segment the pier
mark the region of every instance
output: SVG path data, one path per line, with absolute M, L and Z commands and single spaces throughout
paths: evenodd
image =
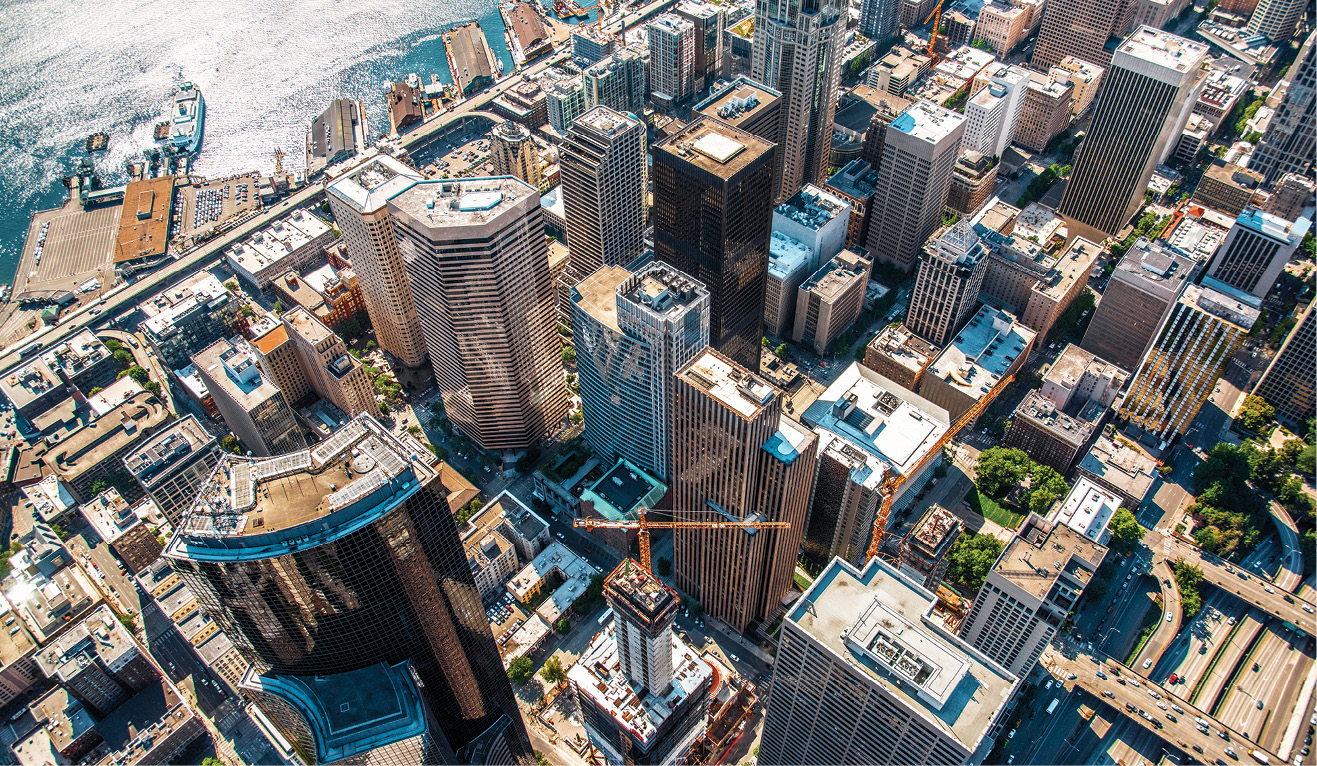
M 444 35 L 445 47 L 449 65 L 454 80 L 463 96 L 491 85 L 497 79 L 498 63 L 484 36 L 483 31 L 478 22 L 472 21 L 455 27 Z

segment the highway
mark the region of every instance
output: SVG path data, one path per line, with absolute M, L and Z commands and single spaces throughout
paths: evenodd
M 1224 697 L 1214 712 L 1217 718 L 1233 726 L 1242 733 L 1271 750 L 1280 751 L 1281 741 L 1301 687 L 1312 664 L 1312 658 L 1301 651 L 1292 651 L 1290 647 L 1302 648 L 1307 639 L 1277 625 L 1264 628 L 1253 649 L 1239 668 Z
M 1314 624 L 1317 620 L 1312 603 L 1294 596 L 1276 587 L 1276 583 L 1256 573 L 1248 573 L 1227 563 L 1222 559 L 1178 538 L 1155 531 L 1148 531 L 1143 541 L 1169 560 L 1181 559 L 1201 569 L 1205 581 L 1278 618 L 1298 626 L 1309 635 L 1315 635 Z
M 64 340 L 86 327 L 101 326 L 114 316 L 134 310 L 144 300 L 177 281 L 217 262 L 226 248 L 307 203 L 322 192 L 320 184 L 311 184 L 285 200 L 267 209 L 190 253 L 128 284 L 107 293 L 103 303 L 90 303 L 66 317 L 57 325 L 45 328 L 17 343 L 0 353 L 0 375 L 20 364 L 19 351 L 38 339 L 47 347 Z M 98 313 L 91 312 L 99 307 Z
M 1290 515 L 1282 505 L 1273 498 L 1269 503 L 1271 516 L 1276 526 L 1283 552 L 1280 557 L 1280 569 L 1275 578 L 1276 585 L 1292 593 L 1297 591 L 1301 583 L 1301 574 L 1303 570 L 1303 556 L 1297 527 Z
M 1152 568 L 1150 574 L 1155 578 L 1163 598 L 1163 607 L 1156 628 L 1135 659 L 1135 672 L 1149 677 L 1166 651 L 1180 631 L 1183 618 L 1180 593 L 1165 559 L 1154 554 Z
M 1278 755 L 1248 740 L 1240 731 L 1224 725 L 1207 713 L 1151 681 L 1138 681 L 1130 669 L 1107 659 L 1100 666 L 1098 659 L 1080 651 L 1067 656 L 1052 648 L 1043 654 L 1043 663 L 1058 677 L 1066 680 L 1070 674 L 1076 677 L 1065 681 L 1068 688 L 1079 686 L 1167 741 L 1196 754 L 1195 758 L 1207 762 L 1243 759 L 1249 749 L 1262 749 L 1270 759 L 1280 762 Z M 1208 732 L 1202 732 L 1196 719 L 1203 719 Z M 1184 713 L 1176 712 L 1172 705 L 1179 706 Z M 1105 679 L 1098 676 L 1099 671 L 1105 674 Z

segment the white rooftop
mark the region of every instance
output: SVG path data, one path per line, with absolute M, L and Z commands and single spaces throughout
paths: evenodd
M 777 389 L 755 375 L 748 373 L 717 355 L 708 348 L 676 374 L 702 389 L 710 396 L 734 411 L 747 418 L 752 417 L 770 402 L 777 393 Z
M 1063 524 L 1091 540 L 1105 544 L 1106 532 L 1109 522 L 1122 503 L 1117 496 L 1099 487 L 1088 478 L 1081 476 L 1068 495 L 1052 509 L 1047 518 L 1051 522 Z
M 701 153 L 720 163 L 725 163 L 745 148 L 745 145 L 725 135 L 710 132 L 698 139 L 692 144 L 692 148 Z
M 768 266 L 768 273 L 778 279 L 785 279 L 799 270 L 808 267 L 812 261 L 813 249 L 807 245 L 791 237 L 779 232 L 773 232 L 770 241 L 770 258 Z
M 326 191 L 364 213 L 374 212 L 384 207 L 388 199 L 422 179 L 420 173 L 385 153 L 371 156 L 327 184 Z
M 957 387 L 973 399 L 977 399 L 989 391 L 1033 341 L 1037 333 L 1014 320 L 1014 316 L 1004 311 L 985 305 L 971 319 L 931 366 L 929 372 Z
M 936 143 L 954 131 L 965 119 L 962 115 L 927 101 L 920 101 L 911 106 L 891 123 L 891 129 L 931 143 Z

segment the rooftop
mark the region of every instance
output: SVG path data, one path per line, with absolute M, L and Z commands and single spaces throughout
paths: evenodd
M 390 198 L 422 179 L 421 174 L 389 155 L 377 154 L 367 158 L 341 175 L 327 182 L 326 187 L 327 193 L 347 203 L 359 212 L 366 213 L 381 210 Z
M 1296 222 L 1290 222 L 1280 217 L 1253 207 L 1245 207 L 1236 220 L 1238 225 L 1277 240 L 1291 247 L 1297 245 L 1307 233 L 1312 223 L 1310 217 L 1300 217 Z
M 436 475 L 429 462 L 411 451 L 408 444 L 380 425 L 375 419 L 363 413 L 313 448 L 270 458 L 254 458 L 225 454 L 202 487 L 165 550 L 166 557 L 205 560 L 257 559 L 329 542 L 374 521 L 393 509 Z
M 964 121 L 964 116 L 926 101 L 922 101 L 914 104 L 892 122 L 891 129 L 929 143 L 937 143 L 956 130 Z
M 903 388 L 896 383 L 856 363 L 852 363 L 803 414 L 803 420 L 810 425 L 843 436 L 880 459 L 900 473 L 908 474 L 915 464 L 949 428 L 949 416 L 945 410 Z
M 1115 51 L 1117 56 L 1130 56 L 1179 73 L 1186 72 L 1198 68 L 1207 54 L 1207 46 L 1148 26 L 1141 26 L 1122 42 Z
M 53 680 L 67 682 L 82 672 L 90 657 L 97 657 L 106 665 L 117 667 L 128 658 L 139 653 L 135 643 L 107 605 L 102 604 L 83 619 L 57 638 L 43 646 L 34 659 L 45 675 Z
M 733 81 L 726 86 L 695 106 L 694 110 L 702 114 L 713 116 L 730 125 L 737 128 L 750 124 L 775 107 L 781 97 L 781 93 L 742 76 Z
M 1090 450 L 1081 460 L 1079 466 L 1082 472 L 1098 477 L 1130 497 L 1141 499 L 1146 496 L 1156 477 L 1157 461 L 1146 453 L 1135 447 L 1133 443 L 1123 439 L 1116 440 L 1104 434 L 1099 437 Z
M 229 259 L 248 272 L 254 274 L 282 261 L 331 230 L 329 225 L 309 212 L 299 209 L 287 217 L 275 221 L 265 228 L 254 233 L 245 240 L 234 245 L 226 252 Z
M 954 532 L 958 530 L 961 523 L 958 518 L 940 505 L 932 504 L 908 534 L 907 541 L 918 546 L 931 553 L 936 553 Z
M 868 259 L 849 250 L 843 250 L 822 266 L 801 285 L 801 289 L 815 294 L 825 301 L 834 301 L 847 289 L 855 284 L 858 279 L 867 281 L 870 264 Z
M 879 176 L 878 171 L 873 169 L 870 164 L 862 160 L 857 159 L 852 161 L 828 178 L 826 186 L 859 199 L 866 200 L 874 194 Z
M 691 305 L 702 301 L 707 303 L 709 292 L 703 284 L 670 265 L 655 260 L 633 273 L 617 287 L 616 303 L 636 308 L 648 315 L 672 319 L 679 318 Z
M 1060 409 L 1050 400 L 1037 390 L 1030 390 L 1013 412 L 1013 417 L 1026 419 L 1037 427 L 1045 429 L 1054 436 L 1078 448 L 1088 441 L 1097 423 L 1072 416 Z
M 1038 599 L 1045 599 L 1052 590 L 1054 584 L 1063 572 L 1086 585 L 1106 554 L 1106 547 L 1088 539 L 1080 532 L 1063 523 L 1053 524 L 1032 513 L 1002 552 L 994 566 L 994 572 Z
M 1129 372 L 1103 359 L 1073 343 L 1068 343 L 1043 377 L 1044 382 L 1053 383 L 1067 390 L 1072 390 L 1079 385 L 1085 376 L 1101 377 L 1106 376 L 1112 378 L 1114 387 L 1119 390 L 1129 378 Z M 1061 407 L 1067 404 L 1059 403 Z
M 127 502 L 122 498 L 116 489 L 112 488 L 101 493 L 80 507 L 80 511 L 103 541 L 112 542 L 131 527 L 139 523 L 139 519 Z
M 415 183 L 389 200 L 390 208 L 398 211 L 432 229 L 467 226 L 481 226 L 496 218 L 527 198 L 539 194 L 535 189 L 519 179 L 509 176 L 498 177 L 427 181 Z
M 229 340 L 219 340 L 192 356 L 193 365 L 208 375 L 210 380 L 247 411 L 253 411 L 257 406 L 273 397 L 282 396 L 277 384 L 263 373 L 257 361 L 254 350 L 239 336 Z
M 298 711 L 311 727 L 316 749 L 316 763 L 340 762 L 396 742 L 424 734 L 429 726 L 427 709 L 409 670 L 409 663 L 405 661 L 391 666 L 382 662 L 349 672 L 303 677 L 273 674 L 259 675 L 250 669 L 241 684 L 245 688 L 258 689 L 281 699 Z
M 617 315 L 617 290 L 631 276 L 631 272 L 620 266 L 611 266 L 605 265 L 579 282 L 572 290 L 572 300 L 574 304 L 600 324 L 616 332 L 620 332 Z
M 1034 289 L 1057 300 L 1068 293 L 1077 280 L 1086 279 L 1097 260 L 1105 251 L 1101 245 L 1077 236 L 1062 255 L 1056 259 L 1048 278 L 1040 282 Z
M 655 144 L 654 151 L 677 156 L 683 161 L 724 179 L 730 178 L 772 150 L 773 144 L 752 134 L 725 124 L 702 114 L 700 117 L 667 139 Z
M 1009 236 L 1014 233 L 1012 228 L 1023 212 L 1018 208 L 1003 201 L 995 195 L 980 210 L 971 220 L 976 231 L 987 230 Z
M 563 583 L 546 599 L 534 611 L 551 624 L 557 621 L 585 591 L 591 579 L 597 572 L 586 560 L 578 556 L 561 542 L 555 540 L 545 547 L 534 559 L 519 570 L 506 584 L 506 588 L 521 603 L 527 603 L 551 573 L 556 573 Z
M 97 762 L 103 766 L 120 766 L 126 764 L 157 763 L 164 760 L 163 753 L 152 753 L 158 745 L 177 746 L 185 743 L 170 739 L 170 735 L 190 724 L 194 726 L 197 736 L 205 731 L 194 714 L 180 698 L 174 686 L 165 678 L 150 681 L 147 686 L 97 723 L 97 730 L 104 739 L 104 747 L 112 752 Z
M 78 476 L 142 438 L 144 433 L 164 423 L 173 416 L 151 392 L 140 391 L 129 399 L 76 431 L 50 449 L 45 458 L 47 464 L 53 467 L 58 475 L 71 478 Z
M 1103 543 L 1107 540 L 1106 530 L 1112 517 L 1121 504 L 1121 500 L 1113 494 L 1099 487 L 1088 478 L 1081 476 L 1069 493 L 1059 504 L 1054 507 L 1047 517 L 1050 522 L 1062 524 L 1095 542 Z
M 980 262 L 988 253 L 982 244 L 980 237 L 971 221 L 967 219 L 962 219 L 951 227 L 941 230 L 927 241 L 924 248 L 925 253 L 956 265 L 971 268 Z
M 5 634 L 0 635 L 0 669 L 7 668 L 23 658 L 37 646 L 32 637 L 9 605 L 5 604 L 0 612 L 0 616 L 3 620 Z
M 709 685 L 713 676 L 713 668 L 699 656 L 696 650 L 672 633 L 672 652 L 673 684 L 661 697 L 647 690 L 642 696 L 637 695 L 621 668 L 615 637 L 616 622 L 610 622 L 608 627 L 598 633 L 576 663 L 568 672 L 568 678 L 578 693 L 589 697 L 642 743 L 647 746 L 663 723 L 684 700 Z
M 123 458 L 125 466 L 132 475 L 149 487 L 154 479 L 166 471 L 170 466 L 192 454 L 215 444 L 215 439 L 194 416 L 190 414 L 153 436 Z
M 132 181 L 126 185 L 113 259 L 116 264 L 165 253 L 167 245 L 175 177 L 169 175 Z
M 711 348 L 707 348 L 676 373 L 678 377 L 746 419 L 753 419 L 781 392 L 775 387 L 726 358 Z
M 771 235 L 769 244 L 770 258 L 768 266 L 769 275 L 780 280 L 784 280 L 799 270 L 806 267 L 811 263 L 813 256 L 813 248 L 790 236 L 774 230 Z
M 141 324 L 143 330 L 158 337 L 174 327 L 178 319 L 203 306 L 215 307 L 229 302 L 229 294 L 219 279 L 207 271 L 202 271 L 179 284 L 158 293 L 139 305 L 139 310 L 149 318 Z
M 632 129 L 643 129 L 641 122 L 632 116 L 618 112 L 606 106 L 596 106 L 575 119 L 572 123 L 573 128 L 588 128 L 601 135 L 611 137 Z
M 969 752 L 974 752 L 1007 704 L 1019 679 L 984 658 L 959 638 L 944 631 L 932 616 L 937 597 L 876 558 L 860 571 L 836 557 L 786 615 L 786 619 L 845 664 L 883 690 L 941 734 L 950 737 Z
M 1036 333 L 1015 320 L 1014 316 L 1004 311 L 985 305 L 966 324 L 933 364 L 928 372 L 956 386 L 971 399 L 977 399 L 988 392 L 1006 372 L 1019 356 L 1033 343 Z
M 774 209 L 774 217 L 780 216 L 811 230 L 820 230 L 837 217 L 846 214 L 849 210 L 849 203 L 812 184 L 806 184 L 800 191 Z
M 667 493 L 668 487 L 625 459 L 619 459 L 615 465 L 581 495 L 581 501 L 592 501 L 594 510 L 605 518 L 614 520 L 633 519 L 638 510 L 652 508 Z
M 1247 331 L 1251 329 L 1260 316 L 1260 309 L 1253 304 L 1257 299 L 1215 280 L 1207 279 L 1202 285 L 1188 285 L 1180 299 L 1181 303 L 1195 307 L 1199 310 Z
M 1151 293 L 1168 302 L 1174 299 L 1183 285 L 1191 278 L 1195 269 L 1195 262 L 1190 258 L 1159 243 L 1152 243 L 1140 238 L 1117 265 L 1112 278 L 1130 284 L 1140 290 Z
M 902 324 L 886 326 L 867 346 L 874 349 L 893 361 L 913 372 L 917 372 L 927 367 L 940 352 L 937 347 L 914 334 Z

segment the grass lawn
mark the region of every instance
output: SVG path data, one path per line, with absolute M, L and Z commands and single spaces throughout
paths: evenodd
M 813 582 L 798 571 L 793 572 L 793 577 L 796 587 L 800 589 L 802 593 L 808 589 Z
M 976 488 L 972 488 L 964 498 L 973 511 L 1002 526 L 1009 529 L 1017 528 L 1021 524 L 1025 517 L 1021 514 L 1012 511 L 986 495 L 982 495 Z

